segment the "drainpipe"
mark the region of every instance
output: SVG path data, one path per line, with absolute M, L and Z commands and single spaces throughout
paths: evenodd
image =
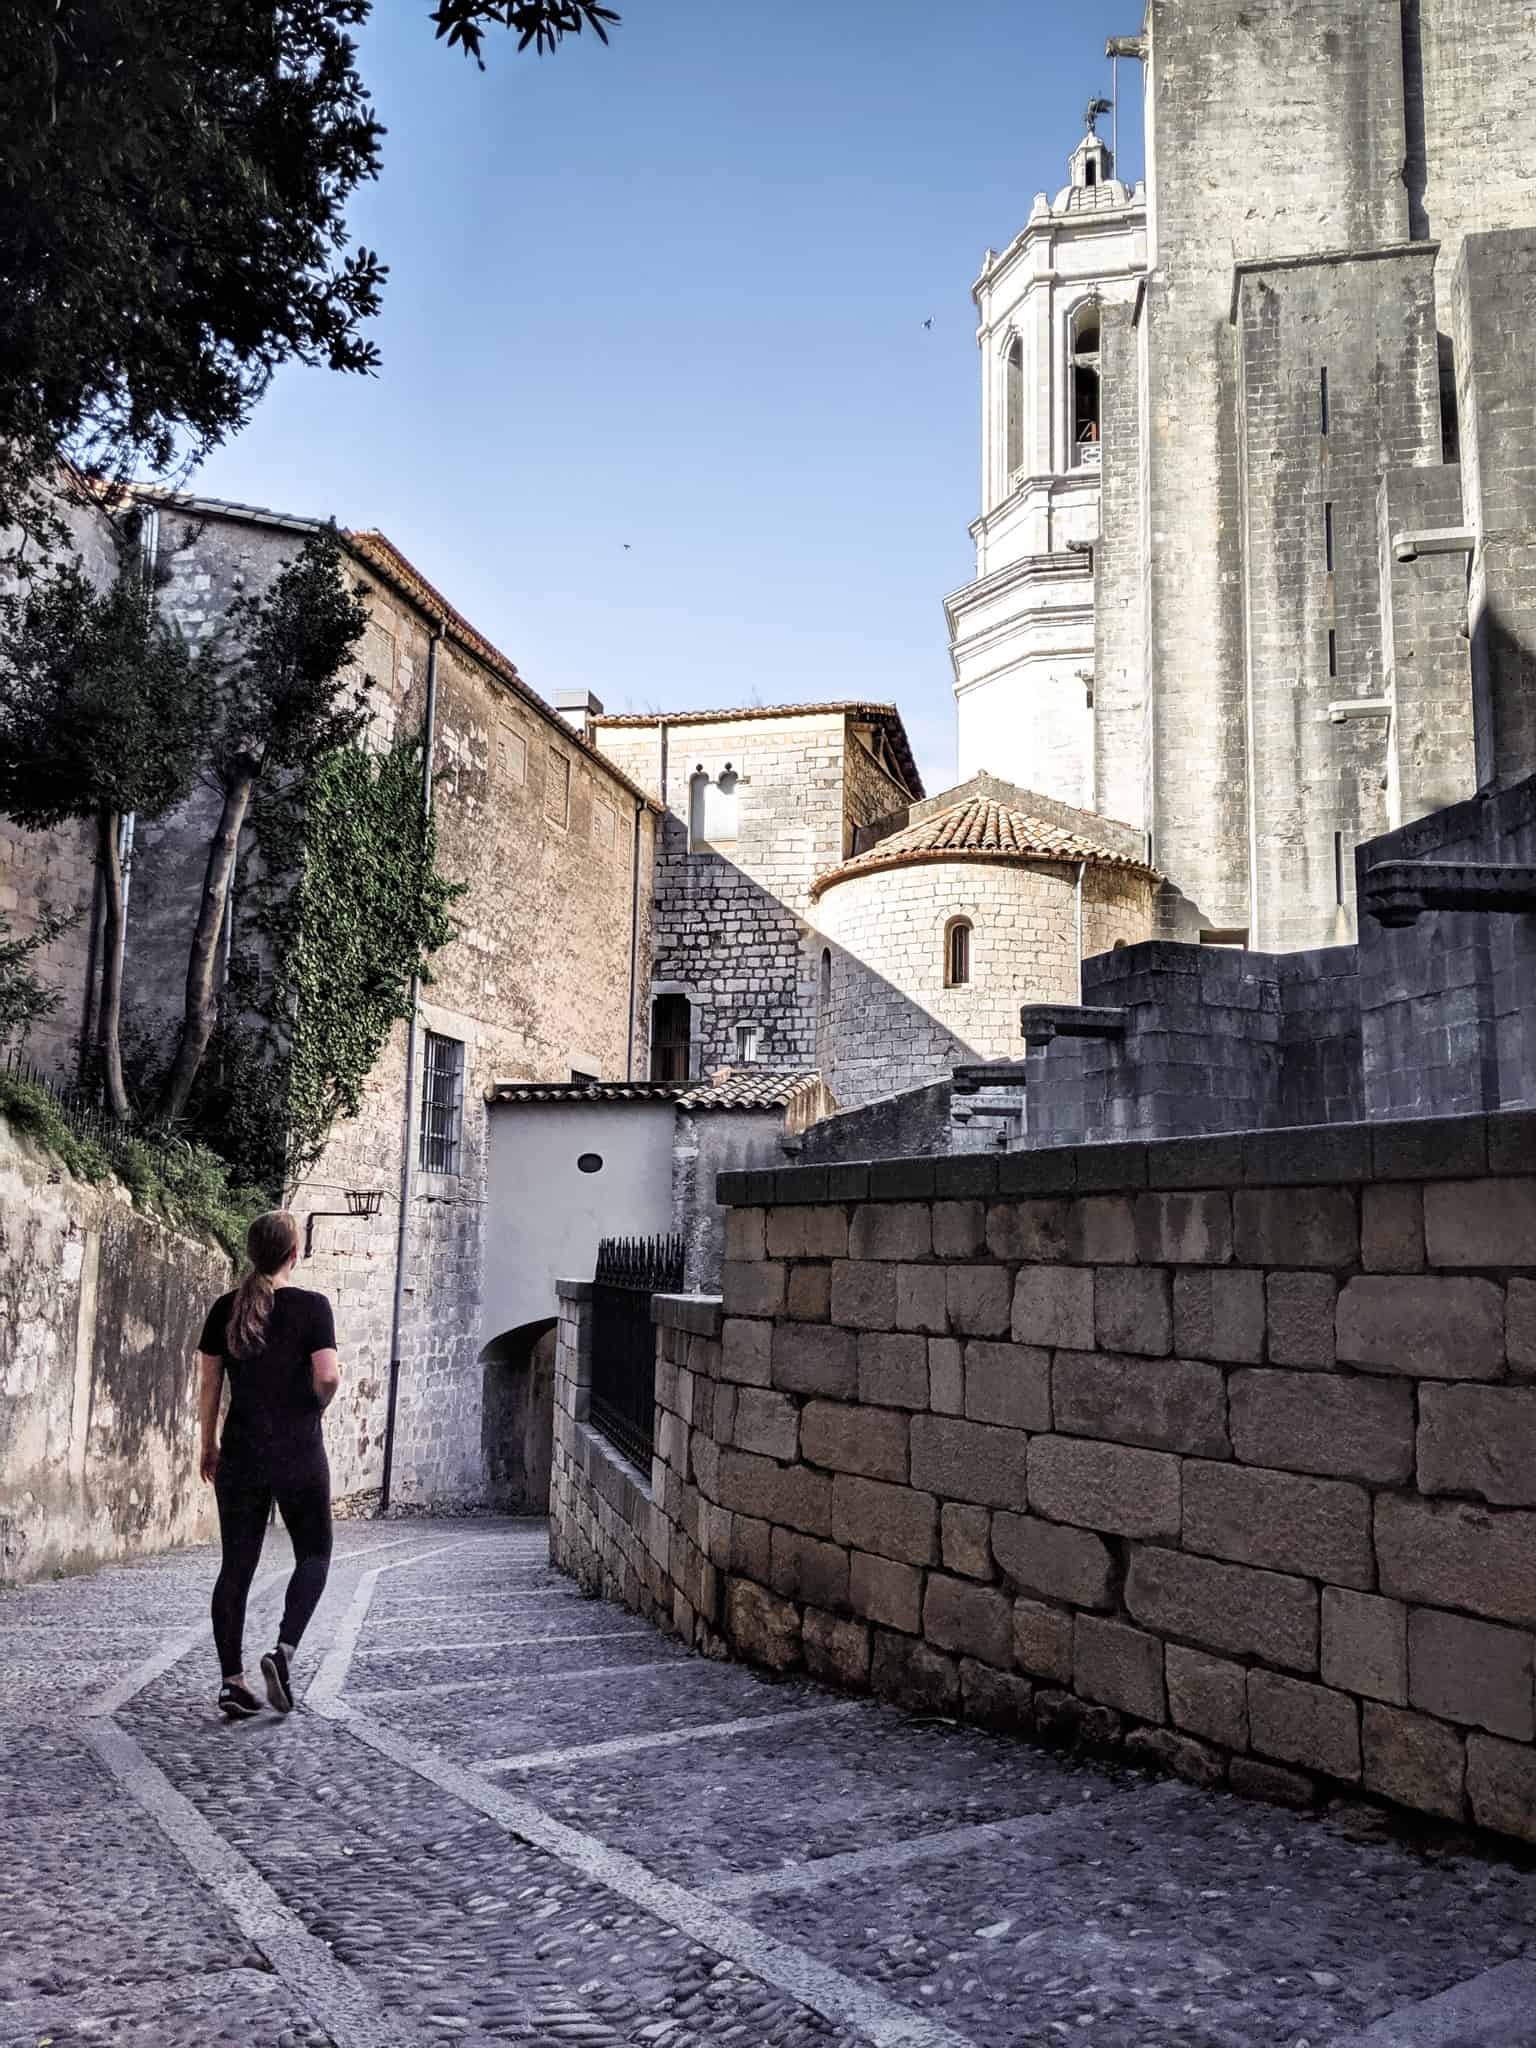
M 630 951 L 626 1079 L 633 1082 L 635 1065 L 635 1046 L 637 1031 L 636 1007 L 638 983 L 640 855 L 641 822 L 644 811 L 644 799 L 636 798 L 633 824 L 632 875 L 632 909 Z
M 387 1513 L 390 1501 L 401 1364 L 401 1334 L 415 1161 L 416 1084 L 419 1031 L 419 977 L 413 973 L 410 989 L 406 1051 L 406 1072 L 395 1270 L 391 1321 L 389 1374 L 379 1515 Z M 423 828 L 431 818 L 433 803 L 433 776 L 438 658 L 447 622 L 441 620 L 429 644 L 424 728 L 420 815 Z
M 1083 976 L 1082 971 L 1083 949 L 1083 897 L 1086 860 L 1079 860 L 1075 896 L 1077 987 L 1077 1001 L 1080 1006 L 1083 1000 Z

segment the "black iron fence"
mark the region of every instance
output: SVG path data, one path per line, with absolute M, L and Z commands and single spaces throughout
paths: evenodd
M 606 1239 L 599 1244 L 594 1280 L 592 1374 L 590 1396 L 590 1422 L 648 1476 L 654 1445 L 654 1380 L 655 1334 L 651 1319 L 651 1295 L 681 1291 L 684 1277 L 684 1247 L 680 1235 L 644 1239 Z
M 102 1144 L 118 1130 L 95 1090 L 60 1083 L 56 1078 L 42 1071 L 26 1058 L 19 1047 L 10 1047 L 0 1058 L 0 1071 L 7 1077 L 27 1084 L 45 1093 L 62 1119 L 78 1137 Z

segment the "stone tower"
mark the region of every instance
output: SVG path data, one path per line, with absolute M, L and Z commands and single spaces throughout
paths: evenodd
M 1098 102 L 1070 163 L 1068 184 L 1053 201 L 1038 193 L 1025 228 L 1001 255 L 989 250 L 973 292 L 979 311 L 982 409 L 982 514 L 971 529 L 977 548 L 977 579 L 947 601 L 958 708 L 959 773 L 962 780 L 984 770 L 1083 810 L 1097 809 L 1094 775 L 1094 547 L 1098 537 L 1103 410 L 1101 334 L 1110 309 L 1130 309 L 1145 262 L 1145 194 L 1117 180 L 1112 152 L 1096 131 Z

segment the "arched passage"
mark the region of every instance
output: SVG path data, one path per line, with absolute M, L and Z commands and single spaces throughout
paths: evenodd
M 553 1396 L 556 1319 L 551 1316 L 500 1334 L 482 1349 L 482 1446 L 490 1498 L 494 1505 L 511 1514 L 545 1515 L 548 1511 L 553 1441 Z

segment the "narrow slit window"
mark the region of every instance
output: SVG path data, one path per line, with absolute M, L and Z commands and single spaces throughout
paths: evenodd
M 429 1031 L 425 1038 L 419 1157 L 420 1169 L 427 1173 L 454 1174 L 458 1171 L 462 1116 L 464 1043 Z
M 1326 437 L 1330 434 L 1331 418 L 1329 379 L 1328 368 L 1322 367 L 1320 375 L 1320 422 L 1322 435 Z
M 945 983 L 950 987 L 967 986 L 971 980 L 971 955 L 972 925 L 967 919 L 961 918 L 951 922 L 946 937 Z
M 1342 832 L 1334 832 L 1334 853 L 1336 904 L 1340 905 L 1344 904 L 1344 860 Z
M 1335 530 L 1334 507 L 1331 502 L 1325 505 L 1325 541 L 1326 567 L 1329 574 L 1333 573 L 1335 568 Z
M 1338 636 L 1336 630 L 1330 629 L 1328 635 L 1328 671 L 1330 678 L 1337 678 L 1339 672 L 1338 661 Z
M 1007 349 L 1004 368 L 1005 402 L 1005 459 L 1009 482 L 1023 463 L 1023 347 L 1021 337 L 1015 336 Z

